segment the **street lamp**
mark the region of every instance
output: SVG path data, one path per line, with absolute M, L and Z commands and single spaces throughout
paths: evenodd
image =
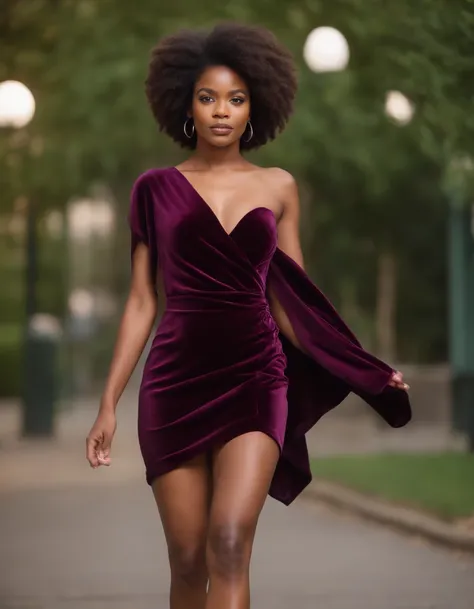
M 469 450 L 474 453 L 474 207 L 468 198 L 474 174 L 474 161 L 470 156 L 452 158 L 445 172 L 444 188 L 449 200 L 449 231 L 448 248 L 449 270 L 449 357 L 451 373 L 452 417 L 453 427 L 466 435 Z M 415 110 L 414 104 L 400 91 L 390 91 L 386 93 L 385 110 L 387 116 L 400 126 L 406 125 L 412 120 Z
M 35 101 L 31 92 L 22 82 L 8 80 L 0 83 L 0 127 L 14 129 L 24 128 L 33 118 L 35 111 Z M 36 221 L 35 212 L 29 200 L 27 207 L 26 275 L 26 307 L 27 321 L 29 322 L 31 317 L 36 311 L 36 280 L 37 272 L 36 249 Z
M 37 220 L 34 202 L 28 200 L 26 208 L 26 287 L 25 293 L 26 309 L 26 326 L 24 336 L 24 361 L 22 391 L 22 428 L 21 432 L 23 436 L 50 436 L 53 432 L 54 402 L 55 398 L 55 361 L 57 344 L 60 334 L 60 329 L 55 319 L 45 314 L 39 314 L 37 310 Z M 25 84 L 13 80 L 8 80 L 0 83 L 0 128 L 19 130 L 25 128 L 33 118 L 36 106 L 34 96 Z
M 323 26 L 312 30 L 308 35 L 303 48 L 303 56 L 309 68 L 315 72 L 335 72 L 344 70 L 347 66 L 349 59 L 349 46 L 345 37 L 340 31 L 332 27 Z
M 35 111 L 35 102 L 34 97 L 29 89 L 21 82 L 10 80 L 0 83 L 0 127 L 4 127 L 21 128 L 26 126 L 33 118 Z
M 385 106 L 385 112 L 393 121 L 402 126 L 406 125 L 412 120 L 415 110 L 414 105 L 405 95 L 398 91 L 390 91 L 386 93 Z
M 449 199 L 449 239 L 448 243 L 449 263 L 449 354 L 451 377 L 452 419 L 454 429 L 465 434 L 470 452 L 474 452 L 474 206 L 470 197 L 474 176 L 474 160 L 468 156 L 453 157 L 447 168 L 444 187 Z

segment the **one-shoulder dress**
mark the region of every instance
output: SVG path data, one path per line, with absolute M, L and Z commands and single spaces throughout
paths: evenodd
M 145 363 L 139 392 L 138 435 L 148 483 L 197 455 L 250 431 L 262 431 L 277 443 L 281 453 L 268 494 L 286 505 L 290 504 L 312 480 L 305 434 L 323 415 L 342 402 L 350 392 L 356 393 L 392 427 L 403 427 L 412 418 L 408 393 L 388 385 L 394 369 L 366 351 L 327 299 L 298 264 L 277 247 L 276 219 L 270 208 L 258 207 L 245 214 L 229 234 L 210 207 L 184 175 L 175 167 L 150 169 L 138 177 L 132 189 L 129 218 L 132 256 L 139 241 L 147 244 L 153 281 L 160 274 L 166 304 Z M 267 289 L 270 285 L 286 313 L 303 350 L 296 348 L 279 330 L 269 308 Z

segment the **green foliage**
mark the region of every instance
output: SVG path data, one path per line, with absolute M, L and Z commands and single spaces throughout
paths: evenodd
M 371 337 L 375 294 L 374 281 L 377 255 L 388 250 L 396 256 L 399 271 L 398 320 L 400 359 L 433 360 L 446 358 L 446 296 L 445 239 L 446 201 L 443 193 L 446 173 L 452 157 L 470 157 L 473 139 L 474 117 L 470 107 L 474 92 L 472 41 L 474 37 L 474 10 L 470 0 L 456 0 L 450 4 L 436 0 L 382 4 L 379 0 L 333 0 L 244 0 L 226 4 L 205 0 L 192 8 L 186 0 L 165 4 L 147 1 L 137 6 L 121 0 L 32 0 L 28 3 L 5 0 L 0 15 L 0 80 L 13 77 L 26 83 L 36 96 L 37 109 L 33 122 L 19 133 L 1 132 L 0 138 L 0 206 L 0 214 L 11 213 L 21 197 L 36 201 L 42 211 L 63 207 L 71 196 L 86 195 L 95 181 L 105 182 L 118 200 L 122 218 L 116 243 L 126 244 L 126 212 L 131 184 L 140 172 L 152 166 L 176 164 L 184 155 L 158 132 L 145 102 L 144 87 L 149 51 L 160 37 L 181 27 L 207 26 L 221 19 L 237 19 L 270 27 L 292 50 L 299 65 L 300 85 L 295 115 L 282 137 L 251 157 L 265 164 L 282 166 L 293 172 L 300 183 L 305 215 L 304 237 L 307 265 L 324 290 L 351 317 L 350 321 L 367 337 Z M 350 66 L 343 74 L 313 74 L 302 62 L 302 48 L 309 30 L 319 25 L 333 25 L 344 32 L 351 48 Z M 417 105 L 414 120 L 404 129 L 392 124 L 384 114 L 385 93 L 392 89 L 403 91 Z M 42 261 L 51 276 L 43 284 L 42 301 L 49 310 L 61 314 L 63 305 L 62 284 L 51 280 L 61 267 Z M 13 279 L 0 306 L 4 312 L 21 292 Z M 128 269 L 124 254 L 115 272 L 114 284 L 123 287 Z
M 474 476 L 474 459 L 472 455 L 460 453 L 441 453 L 437 454 L 387 454 L 342 456 L 312 459 L 312 469 L 314 476 L 343 484 L 365 493 L 404 505 L 421 509 L 448 520 L 472 516 L 474 512 L 474 487 L 472 483 Z

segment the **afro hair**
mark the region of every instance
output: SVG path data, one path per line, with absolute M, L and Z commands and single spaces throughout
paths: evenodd
M 195 82 L 203 71 L 210 66 L 226 66 L 238 74 L 248 86 L 250 94 L 252 125 L 255 134 L 249 142 L 241 141 L 241 149 L 256 149 L 277 136 L 284 128 L 292 112 L 297 86 L 296 70 L 292 55 L 276 38 L 270 31 L 262 27 L 245 25 L 226 21 L 214 27 L 211 31 L 183 30 L 164 38 L 152 49 L 146 85 L 146 93 L 150 107 L 160 129 L 183 147 L 194 149 L 196 145 L 196 134 L 189 140 L 182 131 L 192 100 Z

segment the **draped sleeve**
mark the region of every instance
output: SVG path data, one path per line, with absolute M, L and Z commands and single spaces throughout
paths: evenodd
M 158 263 L 157 246 L 153 194 L 145 173 L 137 179 L 132 188 L 130 199 L 130 204 L 128 218 L 128 222 L 130 230 L 130 253 L 133 264 L 133 256 L 139 243 L 143 243 L 148 247 L 152 278 L 155 283 Z
M 281 250 L 277 248 L 270 265 L 268 280 L 291 323 L 295 333 L 306 353 L 296 348 L 280 333 L 280 337 L 287 360 L 286 374 L 289 380 L 288 393 L 288 418 L 285 439 L 281 457 L 277 466 L 270 491 L 273 497 L 286 504 L 290 504 L 310 482 L 312 477 L 305 435 L 321 417 L 338 405 L 352 392 L 360 397 L 392 427 L 402 427 L 411 420 L 411 407 L 407 392 L 388 385 L 394 369 L 365 350 L 326 297 L 312 282 L 302 268 Z

